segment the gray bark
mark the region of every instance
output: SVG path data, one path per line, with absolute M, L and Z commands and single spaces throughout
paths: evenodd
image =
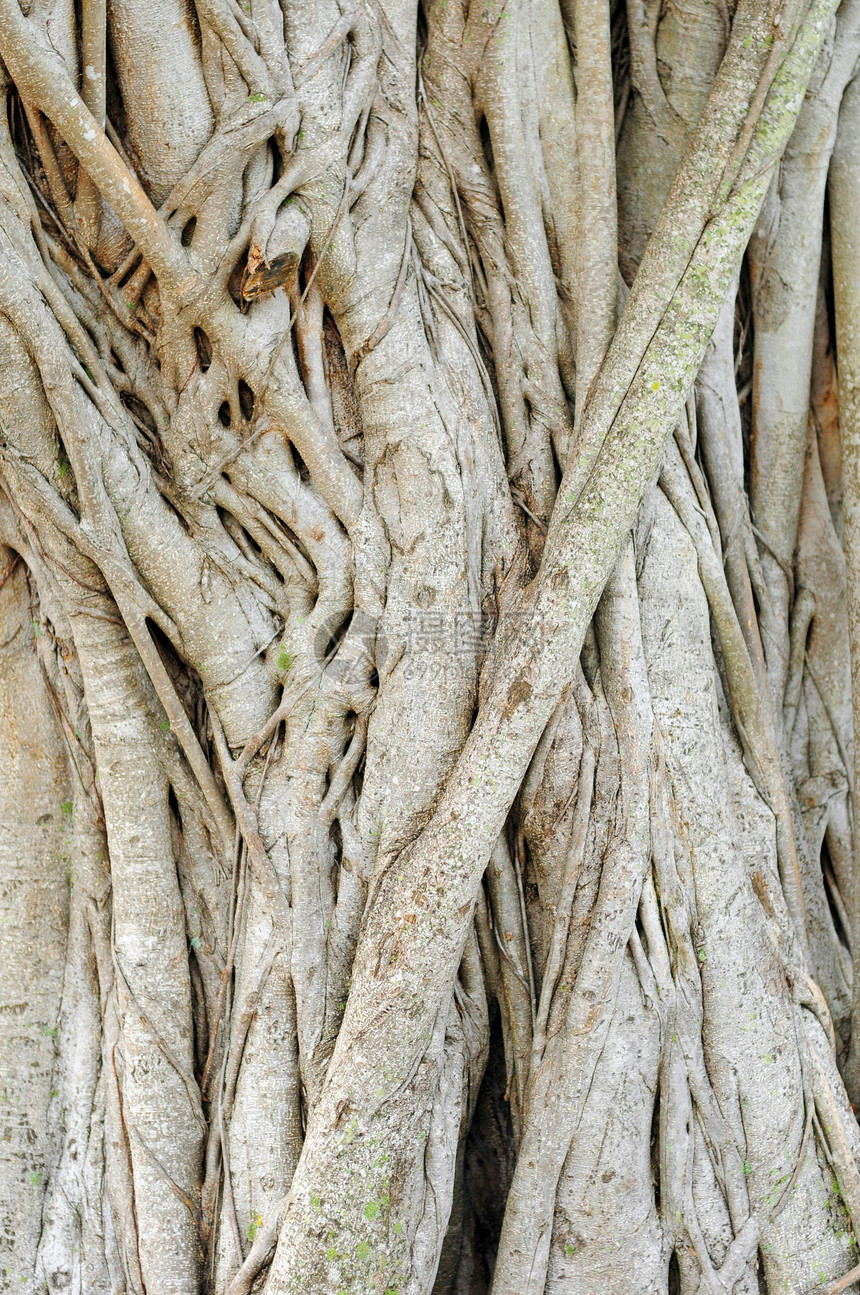
M 858 0 L 694 0 L 682 7 L 637 0 L 384 1 L 206 0 L 0 0 L 0 789 L 1 1287 L 89 1295 L 244 1295 L 249 1291 L 395 1295 L 706 1295 L 857 1290 L 860 1136 L 857 1122 L 860 916 L 854 731 L 860 719 Z

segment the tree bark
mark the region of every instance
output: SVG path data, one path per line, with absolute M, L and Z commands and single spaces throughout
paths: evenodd
M 854 755 L 860 700 L 857 375 L 858 0 L 695 0 L 684 9 L 637 0 L 387 0 L 382 4 L 141 0 L 0 0 L 0 547 L 0 790 L 4 892 L 0 1287 L 81 1293 L 488 1295 L 688 1294 L 855 1290 L 860 1192 L 855 955 L 860 946 Z

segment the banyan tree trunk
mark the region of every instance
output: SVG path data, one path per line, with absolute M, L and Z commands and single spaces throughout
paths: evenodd
M 91 1295 L 810 1295 L 860 1290 L 860 1127 L 860 852 L 853 734 L 860 736 L 860 73 L 860 0 L 556 0 L 0 0 L 0 1289 Z

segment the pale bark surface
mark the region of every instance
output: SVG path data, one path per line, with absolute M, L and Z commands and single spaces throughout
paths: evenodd
M 854 829 L 860 685 L 860 0 L 79 0 L 0 0 L 0 1128 L 0 1287 L 86 1295 L 594 1295 L 810 1295 L 860 1289 L 860 976 L 860 842 Z

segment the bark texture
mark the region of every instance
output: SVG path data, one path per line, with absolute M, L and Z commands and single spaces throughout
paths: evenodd
M 0 1288 L 93 1295 L 726 1295 L 829 1295 L 860 1289 L 860 982 L 860 866 L 854 736 L 860 717 L 860 0 L 134 0 L 0 0 L 0 1126 Z

